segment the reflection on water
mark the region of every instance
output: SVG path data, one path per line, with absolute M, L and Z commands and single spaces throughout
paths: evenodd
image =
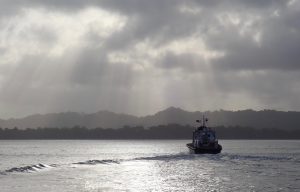
M 1 172 L 0 179 L 1 191 L 97 191 L 299 191 L 300 166 L 300 141 L 220 141 L 224 147 L 223 153 L 215 155 L 200 155 L 190 154 L 185 146 L 186 141 L 177 141 L 45 141 L 1 141 L 0 150 L 1 157 L 0 168 Z

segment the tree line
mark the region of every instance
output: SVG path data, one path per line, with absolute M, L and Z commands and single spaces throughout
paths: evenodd
M 33 128 L 21 129 L 15 128 L 11 129 L 5 128 L 0 128 L 0 139 L 71 139 L 192 139 L 192 133 L 195 128 L 189 125 L 167 124 L 169 125 L 160 125 L 147 128 L 140 126 L 131 127 L 127 126 L 117 129 L 109 129 L 99 128 L 89 129 L 85 127 L 77 126 L 70 128 L 56 128 L 52 127 L 32 129 Z M 217 133 L 218 139 L 300 139 L 300 130 L 282 130 L 273 128 L 257 129 L 249 127 L 232 126 L 228 127 L 222 126 L 212 127 Z

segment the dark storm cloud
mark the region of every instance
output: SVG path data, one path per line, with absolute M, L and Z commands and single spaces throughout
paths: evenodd
M 115 11 L 120 12 L 129 16 L 129 22 L 124 31 L 117 35 L 117 37 L 112 36 L 106 43 L 107 47 L 114 49 L 119 49 L 136 43 L 140 41 L 148 38 L 153 39 L 158 46 L 174 39 L 187 36 L 194 32 L 195 28 L 193 24 L 195 20 L 199 20 L 199 18 L 185 16 L 179 13 L 176 6 L 180 5 L 179 1 L 140 1 L 132 0 L 130 1 L 124 1 L 120 2 L 112 1 L 104 1 L 100 4 L 106 8 L 111 9 Z
M 258 69 L 299 70 L 300 57 L 297 55 L 300 49 L 299 26 L 299 22 L 300 14 L 299 10 L 290 10 L 287 6 L 287 1 L 279 1 L 271 0 L 269 1 L 224 1 L 220 3 L 220 1 L 188 1 L 185 4 L 204 9 L 198 14 L 193 15 L 180 13 L 175 8 L 180 5 L 185 5 L 179 1 L 174 1 L 166 3 L 158 3 L 155 1 L 127 1 L 123 3 L 112 1 L 104 1 L 103 5 L 111 9 L 135 16 L 138 15 L 138 19 L 134 20 L 135 25 L 129 26 L 125 32 L 117 36 L 117 38 L 111 37 L 112 41 L 107 41 L 108 46 L 113 45 L 118 48 L 141 40 L 147 38 L 151 38 L 159 43 L 166 43 L 175 39 L 185 37 L 197 33 L 204 36 L 208 47 L 227 52 L 226 56 L 219 59 L 213 64 L 217 68 L 228 70 L 242 70 L 247 69 L 254 70 Z M 234 12 L 240 20 L 239 26 L 224 26 L 214 17 L 221 12 Z M 249 28 L 256 29 L 256 33 L 261 36 L 258 42 L 254 42 L 253 37 L 256 34 L 249 34 L 241 37 L 239 33 L 240 28 L 248 22 L 254 22 Z M 254 16 L 260 17 L 253 21 L 243 14 L 248 12 Z M 210 29 L 216 29 L 220 31 L 217 35 L 210 33 Z M 277 10 L 279 10 L 279 16 L 271 16 Z M 182 63 L 181 67 L 188 67 L 190 66 Z M 176 62 L 172 62 L 176 65 Z
M 270 0 L 259 1 L 225 0 L 191 0 L 187 1 L 175 0 L 123 0 L 119 1 L 107 0 L 77 0 L 73 1 L 61 0 L 2 0 L 0 4 L 0 54 L 2 58 L 0 62 L 0 104 L 5 111 L 1 111 L 0 115 L 11 116 L 39 112 L 72 110 L 89 112 L 102 109 L 139 114 L 146 114 L 171 105 L 183 107 L 192 110 L 197 110 L 201 107 L 208 110 L 223 108 L 229 109 L 252 108 L 271 108 L 299 110 L 300 106 L 296 98 L 300 95 L 299 58 L 300 42 L 300 1 Z M 42 93 L 48 97 L 39 96 Z

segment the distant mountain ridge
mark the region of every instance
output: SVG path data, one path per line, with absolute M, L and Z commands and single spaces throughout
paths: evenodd
M 204 114 L 209 120 L 209 126 L 238 126 L 251 127 L 259 129 L 264 128 L 275 128 L 285 130 L 291 130 L 300 129 L 300 112 L 289 111 L 287 112 L 271 110 L 253 111 L 255 110 L 225 111 L 226 110 L 200 112 L 200 111 L 191 112 L 178 108 L 171 107 L 151 115 L 140 117 L 124 114 L 120 114 L 107 111 L 101 111 L 89 114 L 73 112 L 55 113 L 43 114 L 45 115 L 37 114 L 28 116 L 24 118 L 8 119 L 6 120 L 0 119 L 0 128 L 12 128 L 17 127 L 21 129 L 29 128 L 58 127 L 62 128 L 78 126 L 90 128 L 102 127 L 103 128 L 120 128 L 126 126 L 141 126 L 148 127 L 160 125 L 175 124 L 196 126 L 195 120 L 201 118 Z

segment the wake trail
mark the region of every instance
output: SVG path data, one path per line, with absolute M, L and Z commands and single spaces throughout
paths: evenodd
M 202 160 L 204 164 L 207 161 L 213 161 L 222 163 L 231 162 L 239 162 L 244 163 L 242 162 L 265 161 L 287 161 L 296 163 L 300 163 L 299 159 L 295 157 L 285 156 L 275 156 L 253 155 L 231 154 L 230 153 L 212 154 L 201 154 L 180 153 L 175 154 L 170 154 L 150 156 L 144 156 L 127 159 L 94 159 L 72 163 L 60 164 L 53 164 L 49 165 L 41 163 L 36 164 L 32 165 L 17 167 L 13 167 L 4 171 L 0 171 L 0 174 L 5 175 L 8 173 L 32 173 L 41 171 L 41 170 L 58 167 L 65 165 L 91 165 L 89 166 L 98 165 L 106 165 L 121 164 L 122 162 L 139 161 L 164 161 L 162 162 L 176 161 Z

